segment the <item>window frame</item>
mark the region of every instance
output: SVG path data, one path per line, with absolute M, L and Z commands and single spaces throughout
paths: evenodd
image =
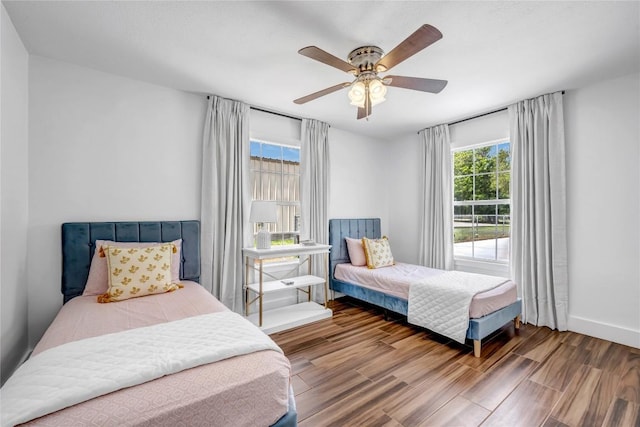
M 263 194 L 261 194 L 261 198 L 254 198 L 255 192 L 253 185 L 254 182 L 253 177 L 254 172 L 258 172 L 260 181 L 261 193 L 264 189 L 262 185 L 263 174 L 268 173 L 275 174 L 264 169 L 262 164 L 264 157 L 260 155 L 260 168 L 256 169 L 252 167 L 252 160 L 251 147 L 252 143 L 267 144 L 297 150 L 301 157 L 301 146 L 292 144 L 279 142 L 262 138 L 258 138 L 250 137 L 248 154 L 249 158 L 249 174 L 251 185 L 250 192 L 251 200 L 272 200 L 274 199 L 266 199 L 262 198 Z M 280 210 L 280 207 L 292 206 L 298 210 L 298 216 L 301 208 L 301 200 L 296 201 L 286 200 L 282 197 L 284 195 L 285 177 L 288 177 L 297 175 L 298 179 L 298 200 L 300 195 L 301 175 L 301 161 L 300 161 L 297 174 L 285 172 L 283 167 L 280 168 L 280 183 L 281 187 L 279 190 L 280 196 L 280 200 L 274 200 Z M 272 245 L 274 235 L 284 241 L 285 234 L 289 234 L 294 236 L 294 243 L 298 240 L 295 236 L 299 236 L 300 229 L 295 230 L 295 218 L 294 221 L 294 230 L 290 231 L 277 231 L 278 224 L 266 224 L 267 230 L 272 234 Z M 251 224 L 254 236 L 257 231 L 257 224 Z M 282 161 L 284 163 L 284 155 Z M 281 222 L 283 218 L 279 218 Z
M 509 148 L 510 166 L 508 170 L 509 174 L 509 195 L 511 195 L 512 155 L 512 144 L 509 137 L 501 138 L 475 144 L 467 144 L 460 146 L 451 149 L 452 208 L 453 212 L 452 225 L 452 233 L 455 233 L 455 210 L 456 206 L 472 206 L 472 225 L 476 206 L 495 206 L 496 224 L 498 226 L 498 212 L 499 206 L 509 206 L 509 225 L 511 214 L 511 198 L 503 199 L 499 199 L 499 186 L 497 185 L 499 173 L 505 173 L 505 170 L 499 170 L 496 164 L 496 169 L 492 172 L 496 178 L 496 198 L 492 199 L 476 200 L 475 187 L 475 182 L 476 176 L 486 174 L 482 172 L 477 174 L 475 170 L 471 174 L 455 176 L 455 153 L 474 150 L 474 156 L 473 161 L 475 164 L 475 150 L 487 147 L 498 146 L 505 143 L 509 143 Z M 475 244 L 476 240 L 472 240 L 472 256 L 455 255 L 455 240 L 454 243 L 454 261 L 464 263 L 475 263 L 492 265 L 505 266 L 509 264 L 509 259 L 499 259 L 497 241 L 495 246 L 493 259 L 475 257 Z M 455 200 L 455 181 L 456 177 L 464 177 L 467 176 L 473 176 L 473 189 L 472 200 L 458 201 Z M 509 231 L 509 246 L 511 243 L 511 228 Z M 498 240 L 497 235 L 493 240 Z

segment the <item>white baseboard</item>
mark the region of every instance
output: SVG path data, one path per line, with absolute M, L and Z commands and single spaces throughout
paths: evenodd
M 615 325 L 599 322 L 576 316 L 569 316 L 568 321 L 568 329 L 571 331 L 625 345 L 636 348 L 640 348 L 640 331 L 630 329 Z

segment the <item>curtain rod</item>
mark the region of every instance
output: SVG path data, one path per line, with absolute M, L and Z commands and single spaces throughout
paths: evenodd
M 302 121 L 302 118 L 293 116 L 278 112 L 268 110 L 250 105 L 250 109 L 267 113 L 280 116 L 283 117 L 292 119 Z M 206 99 L 210 99 L 211 95 L 207 95 Z
M 461 123 L 466 121 L 471 120 L 485 116 L 499 112 L 504 111 L 508 109 L 508 107 L 504 107 L 495 110 L 480 114 L 470 117 L 453 122 L 448 124 L 448 126 L 450 126 Z M 565 91 L 564 90 L 560 92 L 564 95 Z
M 300 121 L 304 120 L 302 118 L 293 116 L 278 112 L 268 110 L 253 106 L 250 106 L 250 109 L 275 115 Z M 331 127 L 329 124 L 329 128 Z
M 250 106 L 250 109 L 275 115 L 283 117 L 302 121 L 302 118 L 296 117 L 282 113 L 268 110 L 253 106 Z
M 488 112 L 480 114 L 470 117 L 453 122 L 448 124 L 450 126 L 470 120 L 471 120 L 485 116 L 499 112 L 508 110 L 508 107 L 504 107 L 499 109 L 498 109 Z
M 504 111 L 508 109 L 508 107 L 505 107 L 498 109 L 466 118 L 450 123 L 446 125 L 450 126 L 478 118 L 492 114 L 502 111 Z M 416 132 L 419 134 L 420 132 L 421 131 Z

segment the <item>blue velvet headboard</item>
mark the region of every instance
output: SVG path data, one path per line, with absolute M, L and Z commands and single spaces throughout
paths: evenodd
M 380 218 L 367 218 L 363 219 L 329 219 L 329 243 L 331 246 L 329 263 L 330 279 L 333 278 L 334 269 L 336 264 L 350 262 L 350 261 L 344 237 L 360 238 L 365 237 L 372 238 L 381 238 L 381 233 Z
M 62 224 L 62 291 L 65 303 L 71 299 L 82 294 L 88 275 L 92 257 L 95 251 L 95 240 L 107 240 L 127 242 L 168 242 L 182 238 L 182 251 L 180 271 L 180 279 L 185 280 L 199 281 L 200 271 L 200 223 L 196 219 L 186 221 L 136 222 L 72 222 Z

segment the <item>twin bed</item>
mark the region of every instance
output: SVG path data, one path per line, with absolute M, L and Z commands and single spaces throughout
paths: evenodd
M 4 384 L 2 391 L 2 425 L 60 426 L 65 425 L 135 426 L 218 425 L 251 426 L 296 426 L 297 419 L 290 381 L 290 365 L 288 360 L 270 339 L 247 321 L 229 310 L 197 283 L 200 275 L 200 229 L 198 221 L 174 221 L 170 222 L 127 222 L 67 223 L 62 225 L 62 291 L 65 303 L 26 363 Z M 96 248 L 96 240 L 124 242 L 181 242 L 179 269 L 182 288 L 175 291 L 101 304 L 97 302 L 95 295 L 82 296 Z M 196 364 L 185 365 L 185 359 L 170 356 L 162 362 L 169 366 L 169 374 L 109 392 L 67 407 L 60 403 L 77 389 L 86 388 L 93 392 L 110 382 L 120 381 L 119 373 L 108 370 L 106 361 L 113 359 L 110 346 L 125 346 L 127 358 L 162 358 L 164 349 L 155 329 L 180 324 L 182 329 L 163 331 L 176 348 L 169 351 L 184 352 L 187 357 L 209 357 L 204 351 L 211 347 L 218 352 L 241 331 L 246 332 L 251 349 L 229 358 L 229 352 L 211 359 L 199 359 Z M 145 361 L 125 359 L 120 365 L 133 366 L 134 376 L 145 373 Z M 47 371 L 31 363 L 53 357 L 54 368 Z M 128 334 L 126 343 L 111 344 L 113 337 Z M 35 377 L 44 379 L 43 385 L 25 383 Z M 263 347 L 255 347 L 255 341 L 266 341 Z M 73 345 L 84 348 L 61 351 Z M 40 392 L 32 386 L 45 387 Z M 61 405 L 64 409 L 48 411 Z M 210 363 L 200 363 L 204 360 L 215 360 Z M 31 370 L 31 379 L 24 373 Z M 145 357 L 145 346 L 149 347 Z
M 409 317 L 412 322 L 409 300 L 411 284 L 429 279 L 438 278 L 442 271 L 419 266 L 399 263 L 391 267 L 386 267 L 372 270 L 365 267 L 352 266 L 345 238 L 362 238 L 377 239 L 381 238 L 380 219 L 376 218 L 366 219 L 330 219 L 329 224 L 329 243 L 332 247 L 330 253 L 329 265 L 330 277 L 330 289 L 352 297 Z M 499 285 L 487 291 L 478 293 L 472 300 L 468 312 L 468 327 L 465 322 L 464 338 L 473 340 L 475 357 L 481 357 L 481 340 L 513 320 L 516 328 L 520 327 L 521 301 L 517 296 L 515 284 L 508 280 L 498 280 Z M 440 304 L 440 310 L 435 312 L 435 317 L 443 316 L 448 307 L 448 300 Z M 473 279 L 485 277 L 468 275 Z

